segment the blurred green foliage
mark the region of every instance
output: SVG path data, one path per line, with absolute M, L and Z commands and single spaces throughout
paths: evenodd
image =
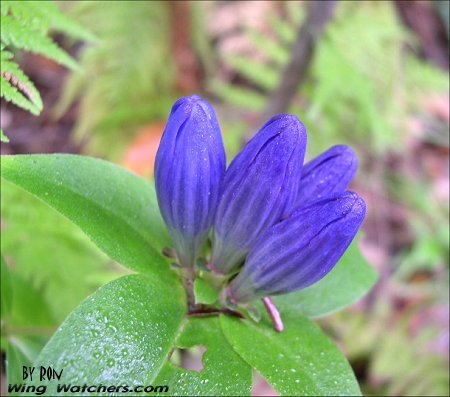
M 309 141 L 311 154 L 316 154 L 326 146 L 345 141 L 358 147 L 365 146 L 378 154 L 387 149 L 400 149 L 402 135 L 399 131 L 408 115 L 418 109 L 424 96 L 432 90 L 448 91 L 448 76 L 405 50 L 405 45 L 414 48 L 414 38 L 408 35 L 397 19 L 392 4 L 388 2 L 339 2 L 334 20 L 327 27 L 326 35 L 320 40 L 307 81 L 299 89 L 298 97 L 289 110 L 301 118 L 314 138 Z M 234 84 L 217 77 L 211 79 L 209 85 L 211 91 L 232 106 L 246 109 L 250 112 L 259 113 L 264 109 L 268 97 L 280 80 L 281 74 L 290 57 L 290 49 L 296 37 L 297 27 L 304 19 L 304 8 L 295 3 L 288 3 L 288 20 L 284 21 L 278 17 L 269 18 L 271 29 L 269 33 L 252 29 L 247 33 L 252 45 L 259 50 L 262 56 L 257 60 L 240 55 L 226 57 L 224 61 L 237 75 L 243 77 L 250 85 Z
M 365 379 L 362 387 L 364 395 L 386 395 L 390 396 L 411 395 L 420 396 L 427 395 L 444 396 L 449 394 L 448 360 L 445 355 L 448 345 L 445 341 L 445 314 L 448 310 L 448 293 L 445 297 L 445 280 L 449 280 L 447 272 L 441 281 L 435 280 L 435 285 L 428 284 L 420 286 L 394 283 L 386 292 L 377 295 L 377 301 L 373 307 L 338 314 L 328 324 L 330 332 L 345 346 L 346 353 L 360 377 Z M 403 312 L 393 310 L 393 306 L 405 302 L 408 297 L 411 303 Z M 426 301 L 418 302 L 421 296 L 426 296 Z
M 108 258 L 98 250 L 80 230 L 55 211 L 13 185 L 3 180 L 1 200 L 2 226 L 1 250 L 8 264 L 12 267 L 11 274 L 24 280 L 40 293 L 55 324 L 59 324 L 67 315 L 85 297 L 114 276 L 114 267 Z
M 443 269 L 448 269 L 449 264 L 448 260 L 450 253 L 450 240 L 448 219 L 449 219 L 449 210 L 448 203 L 441 202 L 434 197 L 431 183 L 425 179 L 413 181 L 406 179 L 403 183 L 399 183 L 393 186 L 397 188 L 397 194 L 392 197 L 402 195 L 402 201 L 413 210 L 409 215 L 409 220 L 415 240 L 413 245 L 399 255 L 398 261 L 399 265 L 396 272 L 397 276 L 404 280 L 406 280 L 416 272 L 425 271 L 433 271 Z
M 75 127 L 75 136 L 77 140 L 90 138 L 88 152 L 115 157 L 122 154 L 125 145 L 132 135 L 135 127 L 152 120 L 165 118 L 171 105 L 176 98 L 173 92 L 174 66 L 170 42 L 169 4 L 165 2 L 91 1 L 81 1 L 67 4 L 62 2 L 61 6 L 67 9 L 68 15 L 94 32 L 99 39 L 98 43 L 81 48 L 80 63 L 83 69 L 72 74 L 66 82 L 60 103 L 55 110 L 57 115 L 62 115 L 74 102 L 79 101 L 79 111 Z M 109 144 L 114 141 L 114 145 Z

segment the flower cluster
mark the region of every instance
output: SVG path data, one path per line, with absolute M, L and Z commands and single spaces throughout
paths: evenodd
M 180 264 L 186 268 L 195 268 L 197 260 L 203 253 L 208 237 L 212 237 L 211 257 L 208 266 L 211 271 L 224 276 L 228 281 L 225 290 L 226 299 L 233 304 L 244 304 L 258 298 L 290 292 L 305 288 L 323 278 L 339 260 L 353 239 L 365 215 L 365 202 L 355 193 L 346 191 L 357 169 L 357 158 L 348 146 L 334 146 L 303 166 L 307 139 L 306 129 L 296 116 L 283 114 L 272 117 L 246 145 L 226 169 L 225 154 L 219 125 L 213 108 L 203 99 L 196 95 L 180 99 L 174 104 L 156 156 L 155 179 L 159 207 L 170 232 Z

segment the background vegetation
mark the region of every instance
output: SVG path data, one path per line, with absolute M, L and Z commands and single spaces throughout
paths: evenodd
M 215 103 L 230 159 L 256 130 L 270 108 L 294 113 L 306 124 L 309 134 L 308 158 L 339 142 L 350 145 L 359 153 L 360 170 L 352 188 L 362 194 L 369 208 L 359 245 L 364 256 L 381 274 L 376 287 L 361 303 L 319 321 L 350 360 L 365 393 L 379 395 L 448 395 L 449 375 L 449 227 L 449 151 L 448 2 L 337 2 L 326 20 L 316 20 L 310 2 L 69 2 L 2 2 L 1 59 L 2 129 L 10 141 L 2 144 L 2 153 L 72 152 L 93 155 L 120 163 L 133 171 L 150 179 L 157 145 L 172 102 L 180 96 L 197 92 Z M 67 314 L 95 288 L 124 273 L 122 269 L 103 255 L 80 231 L 53 210 L 7 182 L 2 182 L 1 206 L 3 266 L 9 266 L 14 287 L 14 307 L 7 327 L 2 319 L 2 342 L 12 363 L 32 360 Z M 284 106 L 277 99 L 297 50 L 308 39 L 313 51 L 305 52 L 293 84 L 295 91 Z M 255 393 L 269 392 L 266 385 L 255 384 Z M 303 27 L 315 28 L 323 26 L 308 38 Z

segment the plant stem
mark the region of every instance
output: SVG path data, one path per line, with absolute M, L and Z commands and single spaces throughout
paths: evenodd
M 187 267 L 183 268 L 183 280 L 187 295 L 188 305 L 188 310 L 189 312 L 195 309 L 195 298 L 193 288 L 194 288 L 195 272 L 194 268 L 192 267 Z
M 275 330 L 280 333 L 284 331 L 284 326 L 280 315 L 276 307 L 272 301 L 269 297 L 266 297 L 262 299 L 264 305 L 270 317 Z
M 213 309 L 203 308 L 205 309 L 200 308 L 189 312 L 187 316 L 194 317 L 200 317 L 213 316 L 223 314 L 232 316 L 240 318 L 244 318 L 244 317 L 241 313 L 228 309 Z

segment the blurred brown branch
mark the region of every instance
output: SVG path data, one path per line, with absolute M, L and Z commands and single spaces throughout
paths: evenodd
M 189 1 L 171 1 L 168 3 L 169 7 L 171 20 L 171 42 L 176 69 L 175 89 L 182 95 L 186 95 L 196 91 L 200 85 L 198 72 L 199 70 L 198 60 L 196 57 L 191 41 L 191 26 L 192 22 L 191 5 Z
M 322 35 L 328 22 L 332 19 L 334 10 L 338 1 L 335 0 L 331 1 L 310 1 L 307 17 L 305 21 L 298 31 L 296 40 L 293 46 L 291 54 L 291 58 L 284 71 L 279 86 L 273 93 L 269 99 L 266 109 L 257 121 L 256 125 L 260 126 L 269 118 L 275 114 L 282 113 L 287 111 L 300 85 L 306 76 L 307 71 L 312 61 L 316 46 Z
M 404 24 L 416 34 L 420 42 L 421 52 L 423 57 L 445 70 L 449 70 L 449 52 L 448 41 L 445 24 L 443 20 L 432 6 L 432 2 L 415 1 L 397 1 L 393 2 Z

